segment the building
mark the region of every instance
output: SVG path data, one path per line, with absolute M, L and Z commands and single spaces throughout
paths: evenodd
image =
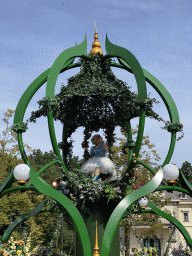
M 192 238 L 192 198 L 186 194 L 176 191 L 169 193 L 165 191 L 162 194 L 163 198 L 171 198 L 171 200 L 162 210 L 166 210 L 170 211 L 171 215 L 181 222 L 181 223 L 186 229 L 189 233 Z M 166 249 L 167 242 L 170 236 L 170 232 L 174 227 L 170 222 L 163 218 L 159 216 L 159 221 L 165 225 L 161 228 L 154 231 L 153 235 L 154 239 L 141 239 L 142 243 L 145 247 L 151 246 L 156 248 L 158 251 L 158 256 L 162 256 Z M 174 233 L 171 240 L 171 248 L 178 248 L 181 242 L 185 249 L 187 246 L 186 242 L 183 236 L 178 229 L 175 229 Z M 129 249 L 130 255 L 134 254 L 133 250 L 136 248 L 140 249 L 141 247 L 138 242 L 134 234 L 134 228 L 131 228 L 129 232 L 130 243 L 130 247 Z M 120 227 L 120 243 L 125 247 L 125 229 L 122 227 Z M 135 226 L 135 227 L 139 234 L 150 229 L 150 226 Z M 150 209 L 149 207 L 145 209 Z

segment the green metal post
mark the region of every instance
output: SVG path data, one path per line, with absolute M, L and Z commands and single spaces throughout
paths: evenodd
M 100 251 L 102 242 L 105 229 L 107 222 L 105 215 L 106 213 L 99 209 L 95 205 L 92 209 L 91 215 L 83 213 L 85 212 L 80 211 L 81 215 L 82 216 L 87 228 L 90 240 L 91 246 L 91 250 L 93 256 L 95 244 L 96 228 L 96 219 L 97 221 L 98 239 L 99 253 Z M 119 256 L 120 254 L 120 240 L 119 227 L 115 233 L 112 244 L 110 254 L 110 256 Z M 76 240 L 75 242 L 76 246 L 75 250 L 76 252 L 76 256 L 78 256 L 83 255 L 83 251 L 82 247 L 81 242 L 78 236 L 76 236 Z

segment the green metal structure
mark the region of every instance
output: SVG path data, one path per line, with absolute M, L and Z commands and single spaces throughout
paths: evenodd
M 90 232 L 95 224 L 92 220 L 85 221 L 83 214 L 79 212 L 69 198 L 55 189 L 41 178 L 39 176 L 42 171 L 46 171 L 46 168 L 57 163 L 57 160 L 49 163 L 36 173 L 26 155 L 22 139 L 22 134 L 26 130 L 19 124 L 23 123 L 24 114 L 30 101 L 39 88 L 47 81 L 46 92 L 46 98 L 55 99 L 55 86 L 59 74 L 70 69 L 81 66 L 81 63 L 73 64 L 75 57 L 92 58 L 85 54 L 87 47 L 86 35 L 84 41 L 80 44 L 66 50 L 59 55 L 51 67 L 35 79 L 26 90 L 22 96 L 16 108 L 14 119 L 14 123 L 17 127 L 18 142 L 23 161 L 30 167 L 30 182 L 25 186 L 11 187 L 15 180 L 13 173 L 13 169 L 5 181 L 0 187 L 0 198 L 6 194 L 18 190 L 24 191 L 29 190 L 37 191 L 52 198 L 59 203 L 70 217 L 76 229 L 79 243 L 81 248 L 77 249 L 77 256 L 91 256 L 93 252 L 94 240 Z M 157 173 L 149 166 L 138 160 L 135 160 L 149 171 L 155 176 L 147 184 L 127 195 L 121 202 L 116 205 L 108 221 L 99 232 L 100 242 L 100 256 L 119 255 L 119 252 L 115 252 L 111 250 L 114 237 L 118 237 L 117 230 L 120 222 L 129 209 L 134 213 L 132 206 L 139 198 L 146 196 L 156 191 L 164 190 L 171 191 L 181 191 L 191 196 L 192 194 L 192 186 L 186 179 L 181 171 L 178 180 L 183 188 L 172 186 L 162 186 L 163 178 L 163 166 L 169 163 L 173 153 L 176 141 L 176 134 L 180 129 L 180 125 L 179 115 L 175 104 L 170 94 L 157 78 L 146 70 L 142 68 L 138 61 L 132 53 L 126 49 L 113 44 L 109 41 L 106 34 L 106 43 L 105 41 L 107 55 L 103 56 L 102 59 L 116 57 L 120 63 L 111 62 L 111 66 L 127 70 L 127 71 L 134 74 L 137 85 L 139 99 L 147 99 L 147 94 L 146 81 L 158 92 L 167 107 L 172 125 L 168 128 L 171 135 L 171 140 L 169 149 L 165 161 Z M 130 144 L 127 168 L 121 179 L 133 168 L 134 164 L 130 156 L 134 152 L 137 159 L 140 150 L 144 131 L 145 119 L 145 108 L 141 106 L 138 133 L 134 151 Z M 150 201 L 148 202 L 152 212 L 168 220 L 179 229 L 185 238 L 188 244 L 192 249 L 192 239 L 187 231 L 178 220 L 166 213 L 160 210 Z M 5 232 L 2 238 L 2 243 L 7 242 L 16 226 L 30 217 L 43 211 L 43 202 L 34 209 L 22 215 L 11 224 Z M 59 160 L 62 167 L 68 172 L 59 150 L 55 133 L 53 116 L 49 107 L 48 110 L 48 124 L 51 142 L 53 149 Z M 131 126 L 129 122 L 128 127 L 128 140 L 132 141 Z M 140 213 L 149 211 L 140 209 Z M 34 187 L 30 186 L 32 182 Z

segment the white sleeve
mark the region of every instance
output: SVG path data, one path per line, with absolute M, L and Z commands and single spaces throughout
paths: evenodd
M 92 146 L 90 150 L 90 154 L 93 154 L 93 147 L 95 146 Z

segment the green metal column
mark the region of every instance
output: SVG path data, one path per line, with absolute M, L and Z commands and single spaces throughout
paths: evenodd
M 84 211 L 80 211 L 81 215 L 82 216 L 87 228 L 90 240 L 92 254 L 93 256 L 95 244 L 96 230 L 96 219 L 97 221 L 98 239 L 99 253 L 100 251 L 103 237 L 106 225 L 108 221 L 105 211 L 101 211 L 103 210 L 98 208 L 101 208 L 96 206 L 91 209 L 91 215 L 83 212 Z M 120 235 L 119 228 L 118 228 L 114 236 L 113 242 L 111 247 L 110 256 L 119 256 L 120 254 Z M 83 255 L 83 251 L 82 247 L 81 242 L 77 234 L 76 235 L 76 240 L 75 242 L 76 246 L 75 250 L 76 252 L 76 256 L 81 256 Z M 103 208 L 108 208 L 106 204 L 102 204 Z M 100 201 L 100 204 L 104 202 Z

